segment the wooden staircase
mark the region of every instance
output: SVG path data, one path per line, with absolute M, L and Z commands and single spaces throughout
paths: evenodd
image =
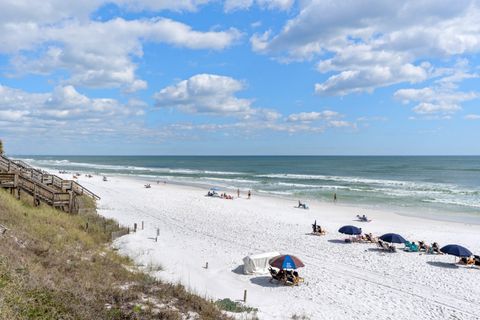
M 20 192 L 24 192 L 32 196 L 36 205 L 42 202 L 59 209 L 72 213 L 78 210 L 75 199 L 78 195 L 86 195 L 96 200 L 101 199 L 97 195 L 74 181 L 70 180 L 65 180 L 55 175 L 50 174 L 34 168 L 22 161 L 16 160 L 12 160 L 0 154 L 0 187 L 8 189 L 19 198 Z

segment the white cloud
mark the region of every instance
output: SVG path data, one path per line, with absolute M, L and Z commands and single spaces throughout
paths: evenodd
M 136 72 L 137 66 L 134 60 L 143 57 L 143 43 L 164 43 L 176 47 L 198 50 L 221 50 L 233 44 L 241 35 L 236 29 L 199 31 L 192 29 L 189 25 L 166 18 L 157 18 L 138 20 L 127 20 L 120 18 L 104 21 L 90 21 L 87 15 L 104 2 L 90 0 L 81 5 L 77 4 L 70 7 L 59 1 L 42 2 L 42 7 L 28 6 L 26 2 L 9 2 L 0 4 L 0 17 L 6 18 L 0 21 L 0 52 L 13 56 L 12 63 L 18 73 L 33 73 L 46 75 L 58 70 L 66 70 L 71 76 L 62 83 L 79 86 L 98 87 L 120 87 L 129 92 L 147 88 L 147 82 L 137 78 Z M 184 1 L 183 4 L 195 6 L 204 2 L 200 1 Z
M 469 114 L 465 116 L 465 119 L 470 120 L 480 120 L 480 115 L 476 114 Z
M 462 109 L 459 105 L 453 104 L 440 103 L 436 104 L 432 103 L 423 102 L 415 106 L 412 110 L 415 112 L 419 114 L 438 114 L 436 113 L 449 114 L 454 113 Z
M 116 0 L 111 2 L 113 2 L 129 10 L 134 11 L 148 10 L 155 11 L 169 10 L 174 11 L 197 11 L 198 7 L 205 4 L 211 2 L 211 0 L 153 0 Z
M 330 119 L 340 117 L 342 116 L 337 112 L 328 110 L 324 110 L 326 111 L 318 112 L 304 112 L 295 114 L 291 114 L 287 117 L 287 121 L 290 122 L 310 122 L 320 120 Z
M 340 120 L 333 120 L 328 122 L 329 126 L 335 127 L 338 128 L 347 127 L 356 128 L 356 124 L 352 123 L 348 121 Z
M 372 91 L 376 88 L 404 82 L 415 83 L 423 81 L 433 75 L 431 65 L 422 62 L 429 58 L 442 58 L 460 54 L 474 54 L 480 52 L 480 10 L 478 2 L 473 0 L 436 2 L 430 0 L 401 2 L 380 0 L 358 1 L 328 1 L 314 0 L 300 2 L 300 10 L 298 15 L 287 22 L 278 34 L 272 35 L 269 31 L 251 36 L 252 50 L 272 55 L 284 61 L 312 59 L 321 58 L 317 69 L 323 73 L 333 73 L 324 82 L 316 84 L 315 89 L 318 94 L 343 95 L 355 92 Z
M 293 0 L 235 0 L 226 0 L 224 4 L 224 8 L 225 12 L 229 12 L 237 10 L 245 10 L 251 8 L 254 4 L 258 5 L 261 9 L 276 10 L 289 10 L 292 6 L 295 1 Z
M 0 85 L 0 118 L 3 133 L 15 132 L 32 134 L 39 133 L 52 135 L 56 139 L 66 136 L 74 137 L 83 135 L 88 136 L 93 136 L 97 133 L 117 133 L 131 132 L 134 120 L 143 113 L 143 107 L 136 104 L 121 104 L 116 99 L 98 98 L 93 99 L 81 94 L 73 86 L 57 86 L 52 93 L 32 93 Z
M 477 92 L 463 92 L 458 90 L 459 83 L 467 79 L 478 78 L 478 74 L 472 73 L 468 71 L 468 61 L 462 60 L 457 62 L 454 68 L 445 68 L 436 70 L 436 74 L 441 77 L 434 81 L 434 85 L 418 89 L 410 88 L 402 89 L 398 90 L 394 93 L 394 97 L 406 104 L 414 102 L 418 104 L 412 110 L 417 113 L 422 115 L 443 114 L 444 116 L 451 117 L 450 115 L 462 109 L 461 104 L 464 102 L 476 99 L 480 96 Z
M 167 107 L 178 108 L 183 112 L 196 113 L 207 113 L 221 115 L 227 115 L 242 116 L 252 114 L 251 100 L 238 98 L 234 95 L 239 91 L 243 90 L 245 86 L 242 82 L 230 77 L 210 74 L 199 74 L 193 76 L 186 80 L 181 81 L 174 85 L 165 88 L 155 94 L 156 105 L 163 108 Z

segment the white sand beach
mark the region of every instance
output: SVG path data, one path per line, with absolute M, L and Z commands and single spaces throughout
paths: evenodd
M 333 203 L 309 202 L 310 210 L 297 209 L 295 201 L 254 194 L 249 201 L 244 193 L 240 199 L 228 200 L 206 197 L 206 189 L 168 184 L 153 184 L 149 190 L 142 186 L 147 182 L 123 177 L 110 177 L 105 183 L 100 176 L 88 178 L 81 176 L 79 182 L 99 195 L 99 214 L 116 220 L 131 227 L 144 221 L 145 229 L 117 239 L 115 245 L 121 253 L 129 256 L 141 265 L 160 265 L 164 270 L 155 272 L 155 276 L 167 281 L 180 282 L 192 291 L 212 299 L 228 298 L 239 301 L 247 289 L 247 305 L 259 309 L 257 316 L 261 319 L 289 319 L 294 315 L 317 319 L 480 319 L 480 269 L 453 265 L 455 257 L 404 252 L 390 253 L 379 251 L 374 244 L 347 244 L 341 241 L 346 237 L 336 231 L 343 225 L 352 224 L 378 236 L 388 232 L 399 233 L 409 240 L 423 240 L 429 243 L 436 241 L 442 246 L 451 243 L 463 245 L 476 254 L 480 254 L 480 225 L 436 221 L 403 216 L 384 211 L 365 210 Z M 287 287 L 269 282 L 270 275 L 245 275 L 241 273 L 242 258 L 247 254 L 275 251 L 296 255 L 306 264 L 300 271 L 306 282 L 294 287 Z M 314 219 L 329 231 L 322 237 L 309 235 Z M 369 223 L 356 222 L 354 217 L 365 212 L 373 221 Z M 157 226 L 160 230 L 159 242 L 154 241 Z M 207 261 L 210 267 L 204 268 Z

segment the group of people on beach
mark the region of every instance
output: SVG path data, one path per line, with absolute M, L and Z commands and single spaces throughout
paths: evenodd
M 354 236 L 345 239 L 345 242 L 350 243 L 356 242 L 363 243 L 373 243 L 377 244 L 379 248 L 388 251 L 392 252 L 396 252 L 396 248 L 393 244 L 383 241 L 375 236 L 371 233 L 365 233 Z M 429 254 L 443 254 L 440 249 L 439 243 L 435 242 L 429 245 L 425 241 L 411 242 L 408 241 L 404 243 L 405 246 L 404 251 L 409 252 L 423 252 Z M 317 224 L 316 219 L 312 226 L 312 235 L 326 235 L 326 229 Z M 480 265 L 480 258 L 475 256 L 468 258 L 462 258 L 459 263 L 470 264 L 476 264 Z M 367 219 L 364 214 L 365 219 Z
M 277 270 L 271 267 L 269 269 L 271 276 L 270 283 L 274 280 L 276 280 L 281 283 L 285 285 L 296 285 L 304 279 L 299 276 L 299 274 L 296 270 L 286 269 L 281 269 Z
M 217 190 L 213 188 L 207 192 L 207 196 L 212 197 L 219 197 L 223 199 L 227 199 L 232 200 L 235 198 L 231 195 L 229 195 L 225 192 L 219 195 L 215 190 Z M 252 196 L 251 190 L 248 190 L 247 197 L 249 199 L 251 198 L 251 194 Z M 237 189 L 237 197 L 240 198 L 240 189 Z

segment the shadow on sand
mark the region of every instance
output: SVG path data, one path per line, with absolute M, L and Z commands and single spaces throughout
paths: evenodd
M 271 283 L 270 281 L 271 277 L 267 276 L 258 276 L 260 277 L 251 278 L 250 281 L 253 285 L 254 284 L 264 287 L 278 287 L 279 285 L 274 279 Z
M 243 265 L 240 265 L 230 271 L 234 272 L 233 273 L 241 275 L 245 275 L 243 271 Z
M 453 269 L 457 269 L 460 267 L 452 263 L 443 262 L 437 261 L 427 261 L 428 264 L 434 266 L 444 268 Z
M 346 240 L 343 239 L 330 239 L 327 241 L 331 243 L 342 244 L 350 244 L 344 241 Z
M 316 236 L 316 237 L 320 236 L 324 236 L 326 234 L 322 234 L 310 232 L 311 233 L 305 233 L 305 235 L 312 236 Z

